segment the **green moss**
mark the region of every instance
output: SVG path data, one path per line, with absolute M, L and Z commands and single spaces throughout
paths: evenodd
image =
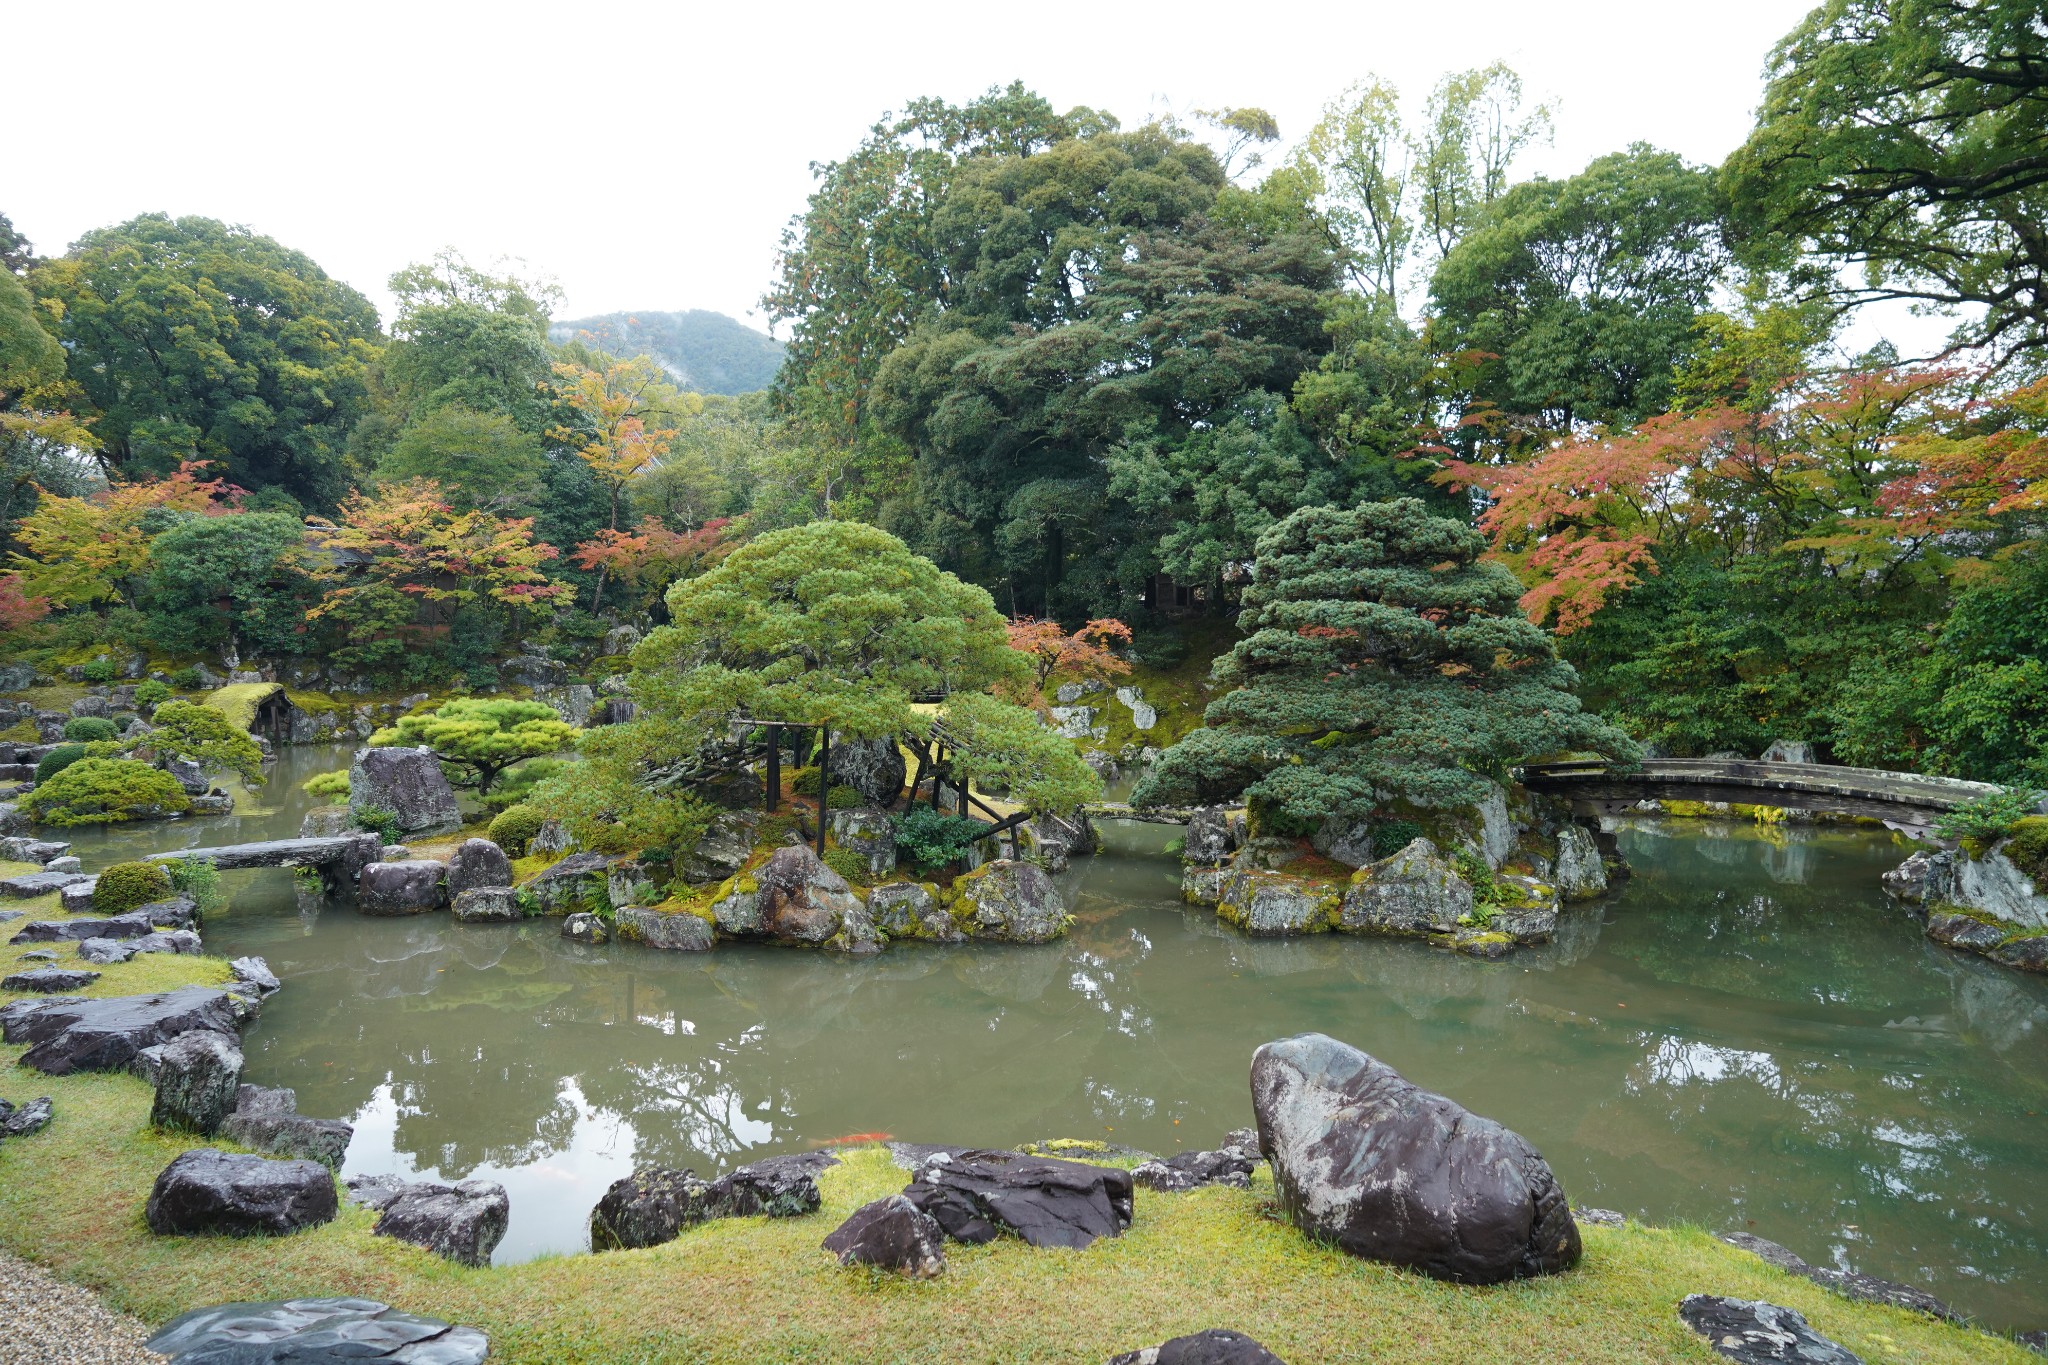
M 2018 822 L 2001 852 L 2038 886 L 2048 885 L 2048 816 L 2030 816 Z
M 280 683 L 243 683 L 226 685 L 213 691 L 204 698 L 204 703 L 226 715 L 239 729 L 248 730 L 253 725 L 257 710 L 269 697 L 285 690 Z
M 288 701 L 298 710 L 310 716 L 322 716 L 338 714 L 353 715 L 354 701 L 340 700 L 324 693 L 300 691 L 286 687 L 284 691 Z

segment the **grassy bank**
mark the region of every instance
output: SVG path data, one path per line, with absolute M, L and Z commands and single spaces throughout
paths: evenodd
M 0 1096 L 52 1095 L 58 1117 L 43 1135 L 0 1145 L 0 1244 L 103 1292 L 113 1306 L 155 1323 L 202 1303 L 337 1293 L 361 1294 L 484 1328 L 499 1362 L 870 1361 L 1094 1361 L 1180 1333 L 1221 1325 L 1252 1333 L 1290 1362 L 1714 1361 L 1718 1358 L 1674 1316 L 1678 1299 L 1694 1290 L 1764 1298 L 1802 1310 L 1817 1328 L 1872 1362 L 2029 1361 L 2017 1347 L 1903 1312 L 1850 1303 L 1691 1230 L 1586 1228 L 1587 1259 L 1574 1274 L 1497 1288 L 1453 1287 L 1318 1248 L 1269 1213 L 1270 1184 L 1173 1196 L 1139 1191 L 1136 1223 L 1126 1235 L 1080 1252 L 1036 1251 L 1012 1240 L 981 1248 L 949 1247 L 948 1275 L 925 1285 L 840 1268 L 818 1243 L 855 1206 L 899 1189 L 906 1178 L 879 1149 L 858 1150 L 819 1179 L 826 1207 L 808 1218 L 711 1223 L 664 1247 L 471 1271 L 371 1234 L 372 1216 L 349 1209 L 333 1224 L 281 1240 L 164 1239 L 146 1231 L 141 1210 L 155 1176 L 178 1152 L 204 1143 L 150 1130 L 148 1088 L 125 1074 L 52 1078 L 14 1068 L 22 1048 L 0 1048 Z M 90 992 L 101 996 L 226 977 L 224 963 L 159 955 L 108 968 Z M 0 962 L 11 969 L 23 946 L 4 945 Z

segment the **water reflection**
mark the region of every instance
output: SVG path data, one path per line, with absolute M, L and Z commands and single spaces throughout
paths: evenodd
M 1813 1259 L 1922 1283 L 1997 1325 L 2048 1321 L 2048 1170 L 2039 1117 L 2048 1107 L 2048 987 L 1930 945 L 1878 892 L 1878 874 L 1903 854 L 1887 837 L 1823 828 L 1648 823 L 1622 834 L 1637 873 L 1616 898 L 1569 912 L 1554 943 L 1499 964 L 1474 963 L 1413 944 L 1334 939 L 1248 941 L 1180 901 L 1165 828 L 1114 829 L 1108 852 L 1068 873 L 1078 923 L 1067 942 L 1042 948 L 900 946 L 865 962 L 746 947 L 695 957 L 563 944 L 552 922 L 458 929 L 444 919 L 368 920 L 338 905 L 301 915 L 287 877 L 250 874 L 230 913 L 207 927 L 211 950 L 263 953 L 287 983 L 247 1038 L 252 1080 L 297 1087 L 304 1112 L 352 1116 L 359 1127 L 347 1169 L 501 1179 L 512 1192 L 513 1220 L 500 1260 L 581 1248 L 588 1211 L 609 1181 L 640 1163 L 691 1165 L 704 1174 L 761 1155 L 881 1130 L 917 1140 L 1004 1144 L 1051 1135 L 1099 1136 L 1160 1151 L 1206 1143 L 1249 1120 L 1245 1066 L 1260 1041 L 1309 1028 L 1334 1033 L 1532 1137 L 1578 1201 L 1762 1233 Z

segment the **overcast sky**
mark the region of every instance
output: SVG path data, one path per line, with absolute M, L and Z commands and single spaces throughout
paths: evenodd
M 567 318 L 622 309 L 710 308 L 754 321 L 781 230 L 811 189 L 809 163 L 843 156 L 879 114 L 926 93 L 957 101 L 1019 78 L 1062 108 L 1087 103 L 1135 125 L 1154 110 L 1252 104 L 1269 109 L 1292 140 L 1348 82 L 1377 71 L 1417 104 L 1441 74 L 1505 58 L 1557 112 L 1557 142 L 1527 159 L 1526 169 L 1561 174 L 1638 139 L 1716 163 L 1745 136 L 1769 49 L 1810 8 L 1808 0 L 1723 0 L 1706 8 L 1630 0 L 1127 4 L 1065 7 L 969 3 L 450 5 L 433 3 L 124 5 L 77 1 L 18 6 L 5 22 L 9 46 L 30 58 L 8 64 L 15 143 L 0 172 L 0 207 L 42 252 L 54 254 L 83 231 L 156 209 L 243 223 L 302 251 L 388 308 L 383 282 L 394 270 L 452 243 L 475 260 L 518 256 L 561 282 Z

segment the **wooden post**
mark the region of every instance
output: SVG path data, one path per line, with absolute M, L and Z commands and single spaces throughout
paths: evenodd
M 929 765 L 931 746 L 929 742 L 919 743 L 917 751 L 917 762 L 915 770 L 910 779 L 907 794 L 901 795 L 900 800 L 891 802 L 891 809 L 895 809 L 899 804 L 906 809 L 915 803 L 919 786 L 921 785 Z
M 779 792 L 781 777 L 780 757 L 781 725 L 771 723 L 766 728 L 768 747 L 766 769 L 764 811 L 771 814 L 777 811 L 779 804 Z
M 945 772 L 943 743 L 935 743 L 936 755 L 933 772 L 930 802 L 931 808 L 935 811 L 940 809 L 941 793 Z
M 818 755 L 819 783 L 816 840 L 816 851 L 821 860 L 826 850 L 826 827 L 829 808 L 828 798 L 830 786 L 829 763 L 829 726 L 821 726 Z

